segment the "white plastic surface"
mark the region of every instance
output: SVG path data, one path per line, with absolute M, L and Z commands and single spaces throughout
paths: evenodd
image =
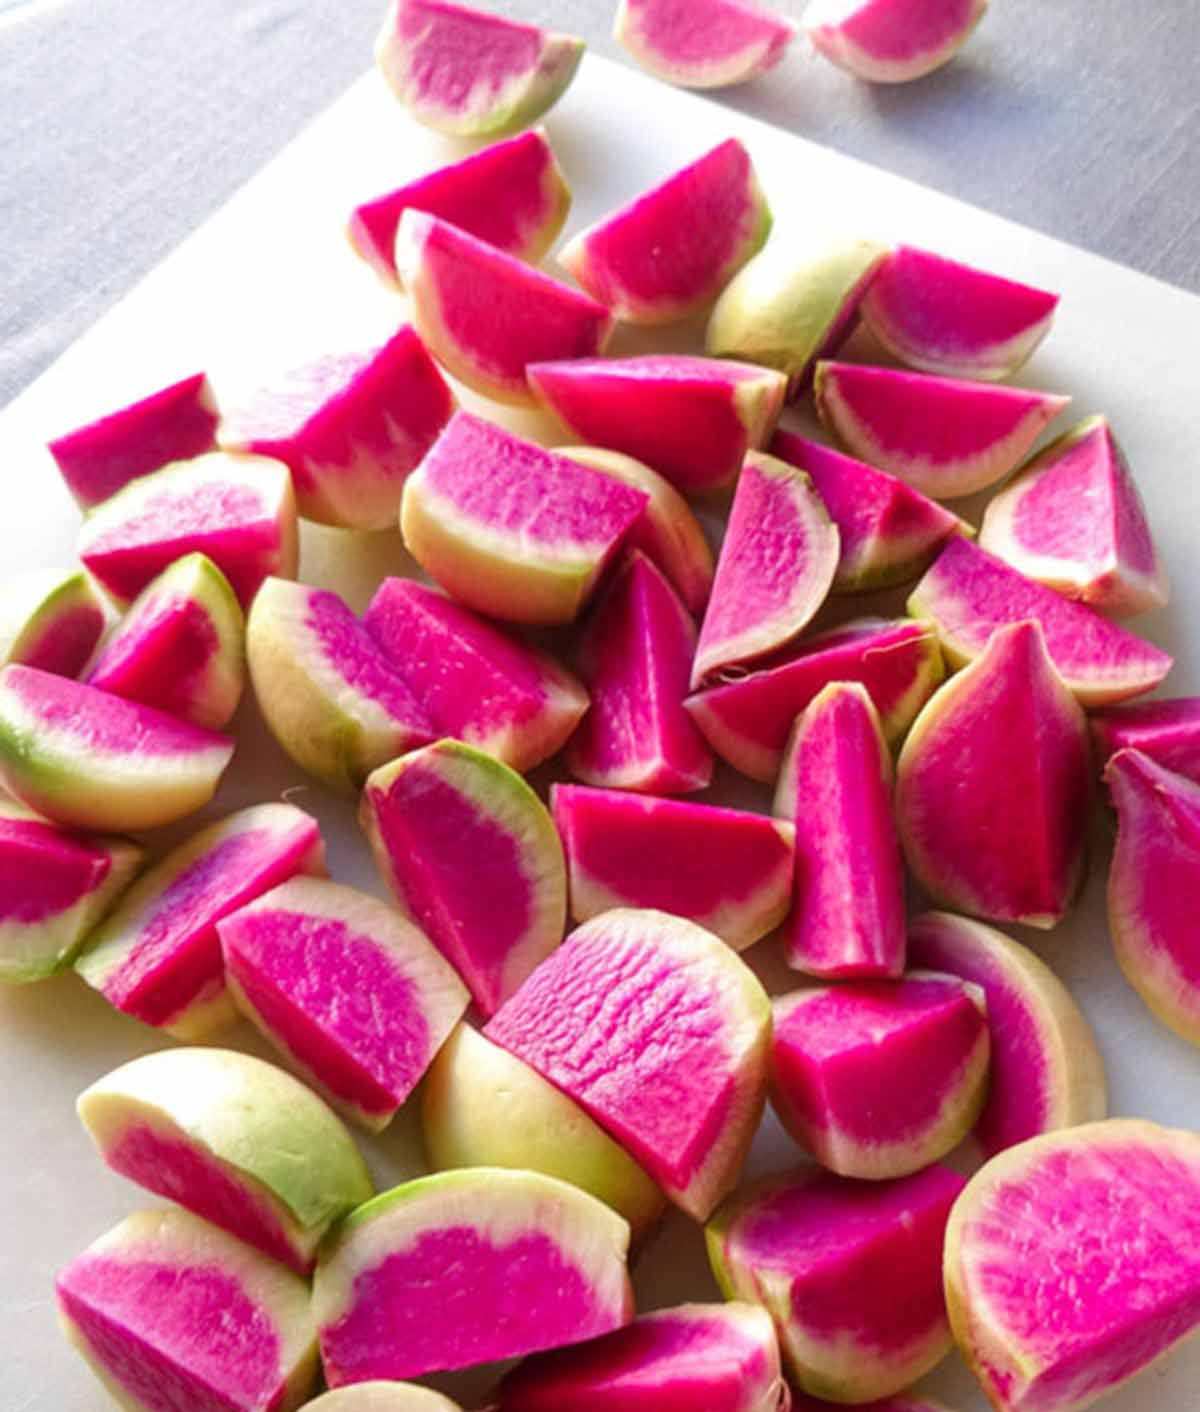
M 1022 379 L 1075 396 L 1071 416 L 1106 411 L 1127 448 L 1174 584 L 1171 609 L 1135 623 L 1177 655 L 1171 694 L 1200 692 L 1200 597 L 1200 299 L 594 58 L 546 125 L 577 195 L 567 235 L 733 133 L 748 142 L 783 231 L 821 224 L 929 246 L 1063 293 L 1056 329 Z M 47 438 L 199 367 L 210 371 L 220 399 L 306 354 L 383 337 L 403 316 L 403 306 L 345 246 L 341 226 L 350 207 L 462 151 L 409 122 L 373 74 L 367 76 L 0 417 L 0 575 L 71 560 L 78 516 L 41 445 Z M 154 1203 L 101 1167 L 74 1116 L 73 1099 L 96 1075 L 161 1043 L 159 1035 L 117 1014 L 70 975 L 42 985 L 0 992 L 0 1093 L 6 1116 L 0 1140 L 0 1402 L 7 1412 L 101 1412 L 108 1399 L 56 1332 L 51 1288 L 55 1269 L 134 1206 Z M 1100 822 L 1092 883 L 1068 926 L 1033 941 L 1073 988 L 1099 1032 L 1110 1070 L 1113 1112 L 1200 1128 L 1200 1055 L 1159 1027 L 1120 979 L 1108 944 L 1103 904 L 1108 826 Z M 349 801 L 334 800 L 300 775 L 268 738 L 250 701 L 238 717 L 241 748 L 214 810 L 220 812 L 281 794 L 320 814 L 335 877 L 380 892 Z M 361 608 L 381 575 L 413 569 L 394 533 L 357 537 L 307 527 L 301 576 L 336 587 Z M 714 1296 L 698 1229 L 673 1216 L 646 1252 L 636 1277 L 642 1308 Z M 1113 1412 L 1177 1412 L 1192 1406 L 1200 1373 L 1200 1347 L 1192 1347 L 1103 1405 Z M 366 1145 L 381 1187 L 422 1169 L 412 1115 L 402 1115 L 396 1130 Z M 983 1412 L 985 1401 L 956 1357 L 926 1383 L 954 1412 Z M 784 1167 L 795 1151 L 770 1122 L 754 1150 L 753 1171 Z M 767 804 L 766 794 L 722 775 L 721 797 Z M 548 424 L 528 413 L 503 417 L 528 433 L 554 439 Z M 484 1392 L 486 1378 L 450 1381 L 465 1400 Z M 776 989 L 788 983 L 762 947 L 760 964 Z M 682 349 L 697 335 L 695 328 L 668 331 L 664 338 Z M 637 351 L 643 344 L 623 330 L 613 351 Z M 228 1041 L 265 1052 L 246 1031 L 235 1031 Z

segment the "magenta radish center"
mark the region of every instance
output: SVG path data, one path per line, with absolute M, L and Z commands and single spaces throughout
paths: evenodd
M 492 17 L 425 0 L 399 5 L 396 35 L 406 48 L 407 72 L 424 105 L 432 103 L 450 113 L 481 107 L 477 93 L 479 85 L 486 82 L 494 102 L 510 81 L 523 78 L 539 67 L 544 42 L 540 33 L 532 27 L 506 23 Z
M 422 1074 L 429 1058 L 430 1036 L 417 988 L 371 937 L 353 931 L 346 923 L 328 918 L 306 918 L 293 911 L 259 910 L 222 929 L 228 967 L 265 1027 L 339 1099 L 371 1113 L 388 1113 L 402 1102 Z
M 461 1368 L 573 1341 L 611 1323 L 610 1311 L 597 1302 L 591 1283 L 551 1238 L 533 1230 L 496 1243 L 470 1225 L 421 1232 L 408 1248 L 393 1253 L 355 1277 L 349 1312 L 322 1330 L 322 1349 L 331 1383 L 338 1385 L 373 1377 L 401 1379 L 432 1371 Z M 413 1295 L 426 1290 L 436 1305 Z
M 103 851 L 61 836 L 54 828 L 41 822 L 0 818 L 0 923 L 32 925 L 67 911 L 102 885 L 111 868 L 111 858 Z
M 104 625 L 104 613 L 95 604 L 83 604 L 55 614 L 37 637 L 22 646 L 20 658 L 23 665 L 68 677 L 75 677 L 83 667 L 96 644 Z
M 150 704 L 169 713 L 188 709 L 194 698 L 194 685 L 204 674 L 221 643 L 210 616 L 201 603 L 189 598 L 170 597 L 149 601 L 110 648 L 104 651 L 87 678 L 90 683 L 128 698 Z
M 787 41 L 788 27 L 765 12 L 755 14 L 753 0 L 745 4 L 740 0 L 708 0 L 707 4 L 693 0 L 628 0 L 638 35 L 668 69 L 722 65 L 749 47 L 768 43 L 781 47 Z M 703 12 L 698 23 L 697 11 Z
M 280 1378 L 280 1339 L 267 1313 L 252 1302 L 237 1281 L 214 1266 L 186 1266 L 149 1259 L 120 1260 L 94 1255 L 78 1259 L 60 1280 L 57 1293 L 67 1315 L 78 1326 L 113 1380 L 151 1412 L 231 1412 L 239 1407 L 270 1406 Z
M 397 885 L 412 916 L 464 977 L 500 976 L 511 951 L 525 938 L 533 922 L 534 901 L 518 839 L 488 814 L 482 803 L 464 794 L 434 769 L 419 761 L 406 766 L 373 801 L 381 837 L 392 860 Z
M 163 1133 L 147 1122 L 132 1124 L 105 1153 L 105 1159 L 113 1169 L 149 1190 L 173 1200 L 303 1274 L 306 1267 L 295 1254 L 279 1222 L 264 1200 L 256 1200 L 245 1183 L 238 1181 L 221 1164 L 196 1149 L 188 1140 Z
M 682 1190 L 687 1187 L 725 1131 L 736 1093 L 720 1015 L 702 983 L 648 948 L 613 933 L 600 946 L 576 947 L 570 956 L 561 948 L 554 961 L 537 969 L 484 1033 L 561 1086 L 627 1146 L 633 1156 Z M 569 1021 L 553 1023 L 553 1016 L 570 1017 Z
M 394 718 L 408 721 L 421 714 L 410 691 L 397 671 L 391 668 L 365 632 L 361 624 L 337 595 L 326 591 L 311 591 L 307 597 L 305 624 L 329 664 L 348 685 L 363 696 L 378 704 Z
M 952 43 L 965 32 L 972 21 L 979 0 L 941 0 L 935 4 L 902 5 L 881 0 L 867 0 L 862 5 L 835 4 L 827 23 L 837 26 L 847 39 L 876 60 L 900 63 L 917 59 Z
M 791 1108 L 814 1130 L 834 1129 L 868 1147 L 920 1139 L 941 1116 L 943 1103 L 976 1051 L 985 1026 L 982 1014 L 958 985 L 908 979 L 895 985 L 859 982 L 796 1008 L 788 1017 L 777 1017 L 774 1058 L 779 1084 Z

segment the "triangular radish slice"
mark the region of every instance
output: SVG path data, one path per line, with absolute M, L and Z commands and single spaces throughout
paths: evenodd
M 645 797 L 625 791 L 556 784 L 551 789 L 551 806 L 564 846 L 569 870 L 571 915 L 580 923 L 616 907 L 654 908 L 687 918 L 707 928 L 740 952 L 782 922 L 790 901 L 794 829 L 790 823 L 750 812 L 687 801 Z
M 534 398 L 526 379 L 526 367 L 537 362 L 596 356 L 603 352 L 612 329 L 612 317 L 603 304 L 435 216 L 410 208 L 400 218 L 395 248 L 396 268 L 410 297 L 414 324 L 426 345 L 451 374 L 479 394 L 504 403 L 533 404 Z
M 528 370 L 530 386 L 545 406 L 579 439 L 625 453 L 649 465 L 687 495 L 719 489 L 736 477 L 747 451 L 762 448 L 772 432 L 783 405 L 787 381 L 781 373 L 742 362 L 665 354 L 615 359 L 591 359 L 533 365 Z
M 712 593 L 700 632 L 691 678 L 693 688 L 719 669 L 760 659 L 798 637 L 823 603 L 832 585 L 839 558 L 839 534 L 807 473 L 772 456 L 750 452 L 741 471 L 718 561 Z
M 814 0 L 804 15 L 804 28 L 815 50 L 843 70 L 859 78 L 878 83 L 900 83 L 920 78 L 951 61 L 985 14 L 990 0 Z
M 733 275 L 764 244 L 771 226 L 771 215 L 747 151 L 740 141 L 731 138 L 571 240 L 558 259 L 584 289 L 626 323 L 660 325 L 681 319 L 709 304 Z
M 153 707 L 207 729 L 221 730 L 234 715 L 245 684 L 245 618 L 226 577 L 204 555 L 192 554 L 179 559 L 149 584 L 105 639 L 83 678 L 87 683 L 115 695 Z
M 152 393 L 50 442 L 48 447 L 73 498 L 85 510 L 101 503 L 133 480 L 174 462 L 191 459 L 215 449 L 218 411 L 206 375 L 200 372 Z
M 281 374 L 224 417 L 219 438 L 226 449 L 271 457 L 286 464 L 291 472 L 300 515 L 333 526 L 364 530 L 389 529 L 395 526 L 404 479 L 422 459 L 455 410 L 454 397 L 414 329 L 405 325 L 380 347 L 325 355 Z
M 1029 620 L 997 630 L 978 659 L 948 680 L 927 704 L 906 739 L 897 766 L 896 821 L 911 869 L 930 896 L 950 908 L 986 918 L 1048 929 L 1057 925 L 1074 901 L 1083 878 L 1092 774 L 1090 747 L 1084 714 L 1052 664 L 1040 625 Z
M 535 264 L 546 254 L 563 226 L 571 204 L 571 193 L 545 134 L 539 129 L 495 144 L 355 208 L 348 223 L 348 235 L 353 247 L 390 286 L 400 287 L 394 252 L 396 232 L 403 212 L 411 207 L 437 217 L 515 257 Z
M 531 769 L 562 748 L 588 708 L 588 695 L 582 684 L 550 655 L 509 634 L 439 592 L 413 580 L 390 577 L 382 582 L 363 616 L 363 626 L 385 652 L 430 717 L 438 734 L 452 736 L 491 754 L 521 773 Z
M 137 1212 L 98 1240 L 60 1272 L 56 1281 L 57 1303 L 66 1336 L 121 1407 L 141 1412 L 170 1408 L 178 1412 L 256 1412 L 267 1407 L 289 1412 L 305 1403 L 319 1375 L 317 1348 L 306 1283 L 290 1270 L 186 1211 L 161 1209 Z
M 725 87 L 750 80 L 780 64 L 796 31 L 793 23 L 754 0 L 621 0 L 614 28 L 614 36 L 643 68 L 665 81 L 689 88 L 708 89 Z
M 647 493 L 526 441 L 485 420 L 460 411 L 405 485 L 400 522 L 406 546 L 426 572 L 461 602 L 485 614 L 515 622 L 557 624 L 573 621 L 649 503 Z
M 949 663 L 957 668 L 981 654 L 996 629 L 1030 618 L 1041 623 L 1049 653 L 1058 672 L 1084 707 L 1110 704 L 1151 690 L 1163 680 L 1172 666 L 1172 657 L 1090 610 L 1031 580 L 962 536 L 950 539 L 908 599 L 909 613 L 933 621 Z
M 866 618 L 805 640 L 747 673 L 732 671 L 721 681 L 689 697 L 684 705 L 714 750 L 743 774 L 768 784 L 775 783 L 794 720 L 824 687 L 835 681 L 862 682 L 880 715 L 885 736 L 893 746 L 900 740 L 945 673 L 936 631 L 930 622 Z
M 1069 398 L 1031 390 L 971 382 L 848 363 L 821 362 L 816 370 L 815 393 L 820 418 L 855 456 L 897 476 L 933 499 L 951 499 L 966 496 L 994 484 L 1018 465 L 1045 428 L 1069 404 Z
M 136 843 L 118 836 L 83 834 L 58 827 L 20 805 L 0 798 L 0 983 L 21 983 L 40 979 L 67 965 L 88 933 L 112 907 L 140 869 L 145 853 Z
M 1196 946 L 1194 916 L 1200 897 L 1200 785 L 1168 770 L 1136 750 L 1121 750 L 1111 758 L 1104 773 L 1119 820 L 1117 841 L 1109 877 L 1108 900 L 1110 927 L 1117 958 L 1127 979 L 1158 1018 L 1185 1039 L 1200 1045 L 1200 952 Z
M 534 123 L 554 104 L 570 84 L 584 51 L 582 39 L 515 22 L 451 0 L 393 0 L 375 44 L 375 61 L 394 93 L 418 121 L 443 133 L 461 137 L 503 136 Z
M 1120 749 L 1135 749 L 1164 768 L 1200 783 L 1200 696 L 1131 703 L 1091 713 L 1089 723 L 1098 760 L 1102 766 Z
M 1126 461 L 1105 417 L 1087 418 L 1044 449 L 988 505 L 980 531 L 979 544 L 1037 582 L 1113 616 L 1129 616 L 1165 605 L 1168 597 L 1167 577 L 1155 549 L 1144 507 Z
M 18 664 L 69 677 L 76 677 L 87 663 L 108 621 L 109 609 L 97 585 L 86 571 L 35 570 L 0 584 L 0 665 Z
M 0 669 L 0 786 L 47 819 L 69 826 L 98 831 L 136 831 L 164 826 L 187 816 L 210 802 L 233 755 L 235 742 L 226 736 L 188 724 L 151 707 L 127 701 L 96 688 L 32 668 L 14 665 Z
M 1058 296 L 917 248 L 901 245 L 884 262 L 860 306 L 863 321 L 886 350 L 912 368 L 942 376 L 996 380 L 1009 377 L 1020 369 L 1048 333 L 1059 301 Z
M 458 741 L 443 740 L 377 769 L 365 782 L 359 818 L 381 874 L 404 912 L 420 927 L 461 976 L 481 1013 L 493 1014 L 562 939 L 567 908 L 567 878 L 562 846 L 548 810 L 521 776 L 497 760 Z
M 198 1041 L 234 1019 L 233 1003 L 227 992 L 216 922 L 296 874 L 325 872 L 323 843 L 316 820 L 290 804 L 274 803 L 242 809 L 196 832 L 146 871 L 87 940 L 74 968 L 116 1008 L 181 1039 Z
M 615 909 L 584 923 L 536 971 L 487 1025 L 484 1033 L 568 1093 L 639 1161 L 673 1201 L 697 1220 L 704 1220 L 736 1183 L 764 1104 L 771 1007 L 758 979 L 728 946 L 696 924 L 653 910 Z
M 247 661 L 258 705 L 275 739 L 299 766 L 335 790 L 355 792 L 372 770 L 407 751 L 428 743 L 434 736 L 433 724 L 398 669 L 337 594 L 273 578 L 262 586 L 247 623 Z
M 991 1057 L 987 1099 L 975 1129 L 975 1139 L 986 1157 L 1043 1133 L 1103 1119 L 1108 1114 L 1104 1066 L 1093 1030 L 1065 985 L 1032 950 L 990 926 L 945 912 L 929 912 L 915 919 L 909 931 L 909 959 L 912 966 L 953 974 L 983 990 L 991 1035 Z
M 868 591 L 892 586 L 918 576 L 951 534 L 973 534 L 971 527 L 948 509 L 927 498 L 901 480 L 853 458 L 791 432 L 777 431 L 769 446 L 770 454 L 807 472 L 839 535 L 839 561 L 833 589 L 842 592 Z
M 267 576 L 296 577 L 298 557 L 296 505 L 288 467 L 271 458 L 214 453 L 174 464 L 134 481 L 88 514 L 79 533 L 78 549 L 81 560 L 114 597 L 128 603 L 175 560 L 191 552 L 205 553 L 223 572 L 245 608 Z
M 644 512 L 627 537 L 627 547 L 641 549 L 665 574 L 691 614 L 701 615 L 711 591 L 715 560 L 706 535 L 691 508 L 671 483 L 644 463 L 622 453 L 598 447 L 574 446 L 558 448 L 559 453 L 645 492 L 649 498 Z
M 689 793 L 707 787 L 711 780 L 712 756 L 683 705 L 696 639 L 694 623 L 661 572 L 636 550 L 627 557 L 581 631 L 575 664 L 590 694 L 591 706 L 566 749 L 566 764 L 574 777 L 592 785 L 661 794 Z
M 945 1292 L 955 1340 L 998 1412 L 1078 1412 L 1151 1365 L 1200 1327 L 1200 1135 L 1139 1120 L 1115 1119 L 1041 1137 L 997 1157 L 976 1173 L 956 1204 L 945 1234 Z M 1145 1405 L 1158 1394 L 1151 1384 L 1129 1398 L 1130 1405 Z

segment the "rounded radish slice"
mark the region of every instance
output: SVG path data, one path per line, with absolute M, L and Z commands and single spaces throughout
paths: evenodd
M 993 1159 L 975 1175 L 956 1204 L 946 1232 L 945 1280 L 952 1327 L 962 1352 L 998 1412 L 1077 1412 L 1125 1383 L 1200 1327 L 1200 1134 L 1165 1129 L 1148 1122 L 1122 1118 L 1036 1138 Z
M 750 452 L 740 475 L 718 563 L 711 597 L 699 636 L 691 677 L 693 689 L 717 670 L 759 659 L 798 637 L 823 603 L 833 583 L 839 557 L 839 534 L 807 474 L 771 456 Z
M 985 15 L 989 0 L 813 0 L 804 16 L 804 28 L 814 48 L 834 64 L 857 77 L 873 82 L 900 83 L 923 77 L 950 61 Z
M 1164 606 L 1169 596 L 1165 571 L 1156 552 L 1143 504 L 1123 454 L 1105 417 L 1092 417 L 1077 425 L 1038 454 L 987 506 L 978 543 L 1033 580 L 1112 616 L 1128 616 Z
M 687 88 L 710 89 L 725 87 L 751 80 L 781 63 L 795 34 L 795 25 L 757 0 L 620 0 L 613 35 L 642 67 L 661 79 Z
M 951 377 L 999 380 L 1018 372 L 1048 333 L 1059 301 L 1058 296 L 910 246 L 899 246 L 883 263 L 859 307 L 863 321 L 886 350 L 910 367 L 926 372 Z
M 86 571 L 36 570 L 0 585 L 0 666 L 18 664 L 69 677 L 77 677 L 92 654 L 108 620 L 109 610 L 96 584 Z
M 394 93 L 418 121 L 441 132 L 460 137 L 504 136 L 534 123 L 562 96 L 573 78 L 585 48 L 582 39 L 505 19 L 451 0 L 392 0 L 375 45 L 375 61 Z

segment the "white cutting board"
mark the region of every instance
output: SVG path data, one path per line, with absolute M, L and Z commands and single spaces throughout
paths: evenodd
M 1055 333 L 1024 375 L 1027 381 L 1075 395 L 1074 413 L 1107 412 L 1125 441 L 1175 584 L 1174 606 L 1139 625 L 1178 656 L 1172 692 L 1200 692 L 1199 620 L 1200 464 L 1200 299 L 598 59 L 590 58 L 546 126 L 577 194 L 570 233 L 733 133 L 748 143 L 783 230 L 828 223 L 862 233 L 921 244 L 1063 292 Z M 210 371 L 220 397 L 307 354 L 382 337 L 402 318 L 402 306 L 348 250 L 340 232 L 349 207 L 463 151 L 411 123 L 369 74 L 0 416 L 0 571 L 70 561 L 78 518 L 41 445 L 48 437 L 198 367 Z M 6 1119 L 0 1146 L 0 1352 L 6 1412 L 102 1412 L 107 1398 L 56 1333 L 52 1297 L 54 1270 L 132 1208 L 153 1202 L 100 1166 L 74 1117 L 72 1100 L 89 1081 L 125 1059 L 162 1045 L 157 1034 L 119 1015 L 70 975 L 34 987 L 0 992 L 0 1092 Z M 1108 946 L 1102 896 L 1107 844 L 1102 820 L 1091 886 L 1069 925 L 1034 942 L 1069 982 L 1098 1029 L 1111 1072 L 1112 1111 L 1200 1128 L 1200 1055 L 1157 1026 L 1119 977 Z M 311 786 L 268 739 L 249 702 L 239 717 L 242 748 L 213 813 L 290 793 L 323 820 L 335 877 L 379 891 L 349 805 Z M 302 576 L 338 588 L 359 608 L 383 573 L 412 570 L 396 534 L 360 537 L 310 528 L 304 538 Z M 714 1297 L 698 1229 L 673 1217 L 644 1257 L 637 1279 L 642 1307 Z M 1200 1348 L 1194 1346 L 1105 1405 L 1115 1412 L 1184 1412 L 1195 1404 Z M 414 1125 L 404 1114 L 393 1133 L 367 1145 L 381 1186 L 421 1170 Z M 985 1400 L 954 1356 L 926 1384 L 957 1412 L 983 1412 Z M 795 1148 L 768 1122 L 753 1154 L 753 1171 L 777 1169 L 793 1160 Z M 776 989 L 787 982 L 767 946 L 751 957 Z M 765 793 L 726 779 L 721 796 L 766 804 Z M 549 426 L 530 414 L 507 415 L 516 428 L 552 438 Z M 487 1380 L 467 1377 L 456 1384 L 463 1397 L 483 1391 Z M 247 1031 L 228 1040 L 264 1052 Z M 685 348 L 694 328 L 666 335 Z M 623 331 L 614 352 L 640 346 Z

